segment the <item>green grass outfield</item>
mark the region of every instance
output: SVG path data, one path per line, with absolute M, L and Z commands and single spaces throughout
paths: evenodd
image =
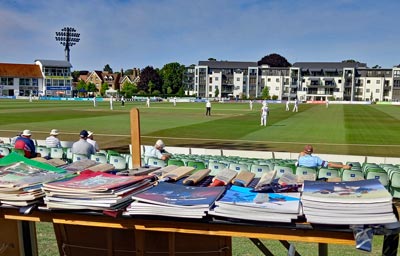
M 60 140 L 77 140 L 80 129 L 93 130 L 101 148 L 115 148 L 126 151 L 130 142 L 130 129 L 129 112 L 131 108 L 138 108 L 140 112 L 141 126 L 141 143 L 152 145 L 157 138 L 162 138 L 168 146 L 215 148 L 230 149 L 299 152 L 306 143 L 314 144 L 316 153 L 400 157 L 400 106 L 384 105 L 339 105 L 331 104 L 327 110 L 324 105 L 310 104 L 300 104 L 299 113 L 286 112 L 284 104 L 269 104 L 270 114 L 267 127 L 260 127 L 260 104 L 255 103 L 251 112 L 247 103 L 212 103 L 212 116 L 205 116 L 205 103 L 178 103 L 175 108 L 172 103 L 152 103 L 150 108 L 146 108 L 144 102 L 127 102 L 123 108 L 118 101 L 114 103 L 114 110 L 110 111 L 109 102 L 99 102 L 95 109 L 91 101 L 44 101 L 10 100 L 0 99 L 0 137 L 14 136 L 18 132 L 24 129 L 32 130 L 34 139 L 44 139 L 52 128 L 61 130 Z

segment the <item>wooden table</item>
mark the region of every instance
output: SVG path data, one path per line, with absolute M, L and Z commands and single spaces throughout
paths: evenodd
M 181 240 L 190 235 L 204 237 L 209 236 L 223 247 L 229 245 L 230 237 L 243 237 L 250 238 L 265 255 L 272 255 L 259 239 L 281 240 L 284 245 L 289 246 L 285 241 L 313 242 L 319 244 L 319 255 L 327 255 L 327 244 L 355 245 L 354 237 L 350 229 L 326 227 L 314 227 L 307 223 L 287 224 L 265 223 L 265 225 L 218 223 L 190 220 L 164 220 L 160 218 L 154 219 L 123 217 L 115 218 L 98 214 L 67 213 L 36 210 L 27 215 L 20 214 L 17 209 L 0 208 L 0 217 L 3 223 L 16 222 L 26 226 L 19 235 L 24 237 L 25 255 L 37 255 L 35 240 L 29 236 L 34 236 L 35 231 L 31 224 L 37 222 L 50 222 L 54 224 L 56 234 L 60 249 L 62 237 L 66 238 L 66 228 L 78 228 L 83 235 L 85 229 L 105 230 L 109 237 L 113 235 L 109 232 L 120 230 L 130 231 L 136 236 L 132 242 L 136 255 L 145 255 L 147 251 L 145 237 L 149 238 L 149 234 L 166 235 L 168 239 L 168 244 L 166 249 L 170 255 L 174 255 L 177 247 L 173 244 L 176 239 L 175 234 L 184 234 L 179 243 L 193 243 L 193 236 L 185 242 Z M 386 242 L 384 250 L 388 251 L 383 255 L 397 255 L 398 236 L 386 236 L 390 241 Z M 10 234 L 10 230 L 2 227 L 0 231 L 0 240 Z M 231 255 L 231 248 L 228 250 L 217 255 Z M 29 248 L 33 248 L 31 253 L 27 252 Z M 110 251 L 109 255 L 113 255 L 112 250 L 105 248 Z M 113 248 L 112 241 L 107 242 Z M 14 248 L 19 247 L 15 243 Z M 20 253 L 14 255 L 24 255 Z

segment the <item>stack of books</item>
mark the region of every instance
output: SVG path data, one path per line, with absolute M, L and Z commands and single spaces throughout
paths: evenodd
M 64 209 L 87 210 L 100 210 L 104 211 L 111 210 L 119 210 L 124 208 L 132 202 L 132 195 L 147 189 L 154 185 L 153 176 L 119 176 L 102 172 L 95 172 L 87 170 L 80 173 L 79 175 L 67 180 L 43 184 L 43 190 L 45 193 L 44 201 L 47 209 Z
M 301 199 L 305 216 L 308 222 L 312 223 L 345 225 L 358 224 L 385 224 L 397 222 L 396 218 L 393 212 L 392 203 L 392 197 L 379 180 L 375 179 L 367 180 L 339 182 L 330 182 L 304 181 L 304 185 Z
M 49 171 L 20 162 L 17 162 L 6 166 L 0 167 L 0 202 L 5 205 L 16 206 L 27 206 L 41 202 L 44 195 L 44 193 L 41 188 L 43 183 L 57 180 L 65 178 L 66 174 L 65 172 L 58 172 Z
M 241 187 L 233 185 L 228 189 L 223 197 L 215 203 L 215 208 L 208 213 L 213 216 L 244 220 L 278 222 L 290 222 L 296 219 L 301 215 L 300 198 L 300 193 L 295 192 L 293 193 L 262 193 L 254 192 L 252 188 Z
M 203 218 L 218 198 L 222 195 L 225 190 L 225 187 L 201 187 L 187 186 L 165 182 L 161 182 L 156 186 L 151 188 L 143 192 L 135 194 L 132 198 L 135 199 L 126 210 L 125 215 L 153 215 L 186 218 Z

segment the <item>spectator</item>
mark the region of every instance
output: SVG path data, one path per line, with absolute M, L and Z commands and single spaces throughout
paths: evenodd
M 21 132 L 15 136 L 11 138 L 11 142 L 9 142 L 13 145 L 15 145 L 16 140 L 22 135 L 22 132 Z
M 59 139 L 56 137 L 59 135 L 59 131 L 56 129 L 52 129 L 50 133 L 50 136 L 46 138 L 45 142 L 46 146 L 46 147 L 51 148 L 58 147 L 56 148 L 61 148 L 61 144 Z
M 155 157 L 162 160 L 167 161 L 171 156 L 171 154 L 167 152 L 164 148 L 165 148 L 165 145 L 163 141 L 161 140 L 157 140 L 153 148 L 147 152 L 146 153 L 145 155 L 148 157 Z
M 90 144 L 87 140 L 89 134 L 88 133 L 86 130 L 82 130 L 80 133 L 80 139 L 73 144 L 71 150 L 73 154 L 81 154 L 85 155 L 89 158 L 91 154 L 95 154 L 95 150 L 92 144 Z
M 125 104 L 125 99 L 123 95 L 121 98 L 121 105 L 124 106 Z
M 30 130 L 24 130 L 21 135 L 16 139 L 14 147 L 16 149 L 23 149 L 25 157 L 30 158 L 32 158 L 40 156 L 40 154 L 36 153 L 35 143 L 34 142 L 31 138 L 32 135 Z
M 322 160 L 322 159 L 317 156 L 312 155 L 313 151 L 313 147 L 311 145 L 307 145 L 304 147 L 304 151 L 301 152 L 299 156 L 298 162 L 298 166 L 310 167 L 314 168 L 321 167 L 325 168 L 330 167 L 336 168 L 351 169 L 351 166 L 334 163 Z
M 150 105 L 150 99 L 148 96 L 146 99 L 146 105 L 149 109 Z
M 88 137 L 87 142 L 91 144 L 94 148 L 96 152 L 99 152 L 99 147 L 97 143 L 93 138 L 94 133 L 92 131 L 88 131 Z

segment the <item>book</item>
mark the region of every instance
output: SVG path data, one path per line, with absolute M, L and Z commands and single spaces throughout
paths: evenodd
M 167 181 L 176 181 L 184 177 L 189 175 L 190 173 L 194 171 L 195 167 L 181 166 L 168 172 L 161 176 L 161 179 Z
M 111 174 L 100 172 L 84 171 L 79 175 L 67 180 L 56 182 L 48 183 L 44 184 L 44 189 L 49 189 L 65 191 L 83 191 L 90 192 L 101 191 L 105 191 L 120 187 L 126 185 L 141 181 L 141 180 L 146 179 L 152 178 L 152 176 L 119 176 Z
M 77 173 L 85 170 L 92 166 L 94 166 L 98 164 L 96 161 L 88 159 L 83 159 L 85 160 L 80 160 L 69 164 L 65 166 L 62 168 L 68 171 Z
M 262 188 L 264 186 L 271 184 L 275 177 L 277 172 L 276 170 L 274 170 L 267 172 L 263 173 L 260 179 L 256 185 L 255 188 L 256 189 Z
M 295 219 L 301 214 L 300 199 L 300 193 L 259 193 L 255 192 L 250 188 L 236 186 L 232 185 L 230 189 L 227 190 L 223 197 L 215 202 L 215 207 L 208 214 L 212 216 L 217 217 L 231 218 L 241 220 L 261 221 L 278 222 L 290 222 Z
M 210 207 L 222 194 L 226 189 L 223 187 L 201 187 L 187 186 L 176 184 L 162 182 L 157 185 L 141 193 L 135 194 L 132 198 L 141 202 L 145 202 L 160 205 L 165 205 L 181 207 L 185 207 L 189 206 L 194 207 L 204 207 L 202 206 Z
M 232 184 L 237 185 L 235 186 L 240 186 L 247 187 L 254 178 L 256 174 L 249 171 L 248 171 L 243 170 L 239 172 L 236 177 L 232 180 Z
M 367 224 L 388 224 L 398 222 L 393 212 L 392 205 L 392 197 L 383 185 L 376 179 L 367 180 L 336 182 L 304 181 L 302 197 L 303 211 L 308 222 L 322 224 L 343 225 L 358 224 L 362 225 Z
M 213 205 L 216 200 L 220 197 L 225 190 L 225 187 L 204 187 L 186 186 L 174 183 L 161 182 L 157 185 L 147 190 L 132 196 L 133 202 L 128 206 L 124 215 L 154 215 L 174 217 L 185 218 L 203 218 Z
M 95 172 L 99 171 L 100 172 L 107 172 L 111 171 L 115 169 L 114 165 L 107 163 L 102 163 L 92 166 L 88 167 L 87 170 L 90 170 Z
M 208 176 L 211 171 L 210 169 L 202 169 L 197 171 L 184 180 L 183 179 L 183 184 L 186 185 L 194 185 L 201 181 L 202 180 L 206 177 Z
M 376 179 L 369 179 L 369 180 L 333 182 L 304 181 L 302 197 L 303 200 L 317 201 L 332 202 L 354 204 L 363 203 L 392 202 L 392 197 L 385 187 Z
M 21 188 L 28 187 L 33 185 L 40 184 L 59 179 L 64 178 L 66 174 L 49 171 L 42 169 L 26 164 L 23 162 L 18 162 L 6 166 L 0 167 L 0 191 L 4 188 L 7 190 L 8 187 L 12 190 L 20 190 Z
M 219 172 L 217 174 L 212 180 L 212 182 L 209 186 L 211 187 L 216 186 L 223 186 L 228 184 L 235 178 L 238 173 L 235 171 L 228 168 L 224 168 L 226 169 L 223 169 Z

